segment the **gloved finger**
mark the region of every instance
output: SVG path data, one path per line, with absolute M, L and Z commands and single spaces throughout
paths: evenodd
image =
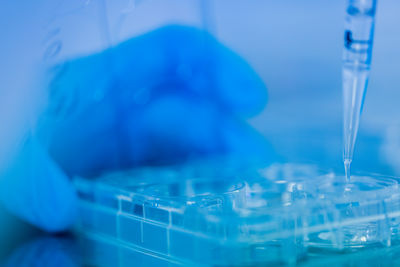
M 245 115 L 253 115 L 263 108 L 267 99 L 267 92 L 264 84 L 255 71 L 242 59 L 207 33 L 195 28 L 179 26 L 168 26 L 129 40 L 115 47 L 99 53 L 67 62 L 54 67 L 54 76 L 49 87 L 49 116 L 56 116 L 60 122 L 67 116 L 85 112 L 87 106 L 96 103 L 106 97 L 120 109 L 124 107 L 134 105 L 143 100 L 143 97 L 150 97 L 165 94 L 170 94 L 174 89 L 164 85 L 172 82 L 178 82 L 186 85 L 179 87 L 180 93 L 188 94 L 214 102 L 228 111 Z
M 105 125 L 95 134 L 91 132 L 70 132 L 64 129 L 57 133 L 54 145 L 51 151 L 54 158 L 68 171 L 71 176 L 78 174 L 80 175 L 93 176 L 104 170 L 126 168 L 146 164 L 164 164 L 180 162 L 195 157 L 200 157 L 212 154 L 236 154 L 243 158 L 258 157 L 269 158 L 273 155 L 272 150 L 262 136 L 238 118 L 222 110 L 216 105 L 207 101 L 194 97 L 183 96 L 179 94 L 173 94 L 152 100 L 141 108 L 133 108 L 120 115 L 123 123 L 119 125 Z M 75 157 L 79 154 L 79 160 Z
M 29 137 L 22 147 L 22 149 L 11 165 L 0 175 L 0 198 L 3 205 L 11 212 L 42 229 L 53 232 L 64 230 L 68 228 L 73 222 L 75 218 L 76 206 L 76 196 L 74 188 L 68 177 L 64 173 L 35 140 L 34 138 Z
M 154 100 L 144 109 L 139 111 L 140 115 L 133 121 L 124 125 L 123 132 L 125 137 L 126 151 L 124 155 L 131 160 L 133 164 L 144 163 L 150 164 L 169 163 L 176 161 L 182 161 L 192 158 L 218 154 L 235 154 L 243 158 L 257 157 L 268 158 L 272 156 L 272 151 L 264 137 L 239 118 L 222 110 L 217 106 L 201 99 L 185 97 L 180 95 L 172 95 Z
M 167 89 L 160 85 L 171 80 L 179 81 L 188 85 L 185 89 L 198 97 L 205 97 L 218 103 L 222 106 L 234 112 L 246 115 L 253 115 L 261 110 L 265 106 L 267 99 L 267 93 L 264 83 L 251 66 L 237 54 L 219 42 L 212 36 L 206 32 L 195 28 L 179 26 L 167 26 L 125 42 L 114 48 L 110 52 L 114 58 L 114 72 L 121 86 L 135 92 L 139 89 L 152 90 L 157 89 L 162 93 Z
M 88 165 L 92 170 L 98 166 L 117 166 L 126 156 L 118 156 L 125 145 L 123 134 L 124 125 L 130 122 L 135 125 L 129 117 L 140 118 L 141 114 L 132 110 L 142 110 L 153 100 L 174 95 L 179 95 L 213 105 L 218 107 L 222 113 L 251 113 L 260 109 L 266 102 L 266 89 L 259 77 L 243 60 L 203 31 L 188 27 L 170 26 L 130 40 L 106 52 L 75 60 L 59 66 L 51 85 L 50 107 L 46 117 L 54 117 L 55 124 L 40 127 L 50 132 L 43 135 L 46 137 L 50 136 L 50 146 L 51 153 L 70 175 L 74 173 L 86 164 L 86 160 L 77 160 L 73 153 L 63 151 L 78 151 L 85 147 L 85 158 L 94 165 Z M 207 116 L 203 114 L 196 114 L 192 119 L 196 116 Z

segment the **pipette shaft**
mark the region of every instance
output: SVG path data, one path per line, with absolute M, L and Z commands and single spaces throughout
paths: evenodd
M 376 5 L 377 0 L 347 0 L 347 6 L 345 24 L 344 44 L 342 82 L 343 92 L 344 120 L 344 148 L 343 155 L 346 179 L 350 180 L 350 165 L 352 161 L 355 143 L 359 126 L 359 122 L 369 77 L 370 67 L 371 63 Z

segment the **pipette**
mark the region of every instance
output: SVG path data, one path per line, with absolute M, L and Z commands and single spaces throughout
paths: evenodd
M 371 63 L 376 5 L 377 0 L 347 0 L 347 6 L 345 22 L 344 48 L 342 78 L 344 114 L 344 147 L 343 156 L 346 180 L 350 180 L 350 165 L 352 161 L 355 143 L 359 126 L 359 122 L 369 77 L 370 67 Z

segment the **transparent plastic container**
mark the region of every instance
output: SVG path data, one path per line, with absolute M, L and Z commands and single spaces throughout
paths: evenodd
M 398 182 L 393 178 L 376 176 L 355 176 L 349 185 L 332 173 L 324 173 L 311 166 L 283 164 L 255 170 L 231 169 L 224 172 L 220 167 L 215 176 L 198 165 L 188 167 L 150 168 L 110 174 L 94 180 L 77 178 L 75 182 L 80 198 L 81 219 L 77 228 L 88 234 L 117 243 L 125 249 L 184 264 L 222 265 L 293 264 L 305 260 L 311 256 L 350 251 L 373 247 L 390 247 L 398 238 L 400 212 Z
M 210 32 L 214 29 L 211 17 L 212 8 L 208 1 L 192 0 L 194 1 L 172 0 L 167 1 L 125 0 L 111 1 L 107 0 L 91 1 L 82 1 L 78 0 L 53 2 L 46 0 L 41 0 L 38 4 L 42 9 L 34 21 L 38 24 L 36 43 L 40 43 L 39 51 L 35 51 L 36 59 L 36 66 L 40 70 L 36 74 L 44 85 L 39 86 L 45 91 L 39 93 L 38 97 L 41 107 L 38 122 L 34 119 L 37 134 L 44 145 L 51 140 L 51 133 L 46 132 L 57 121 L 63 121 L 82 111 L 82 107 L 97 101 L 102 96 L 113 90 L 107 83 L 117 83 L 121 78 L 117 74 L 116 67 L 124 55 L 110 52 L 110 48 L 136 37 L 167 25 L 182 25 L 194 27 Z M 100 82 L 103 87 L 96 88 L 87 95 L 88 88 L 77 86 L 57 86 L 61 82 L 65 82 L 72 61 L 92 55 L 107 52 L 108 56 L 96 65 L 87 69 L 99 67 L 105 79 Z M 94 80 L 98 78 L 88 76 Z M 114 107 L 111 113 L 118 108 Z

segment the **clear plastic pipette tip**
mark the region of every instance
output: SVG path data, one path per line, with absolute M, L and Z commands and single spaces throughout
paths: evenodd
M 352 65 L 344 66 L 343 71 L 343 94 L 344 116 L 344 123 L 343 127 L 344 133 L 344 148 L 343 155 L 346 178 L 348 181 L 350 178 L 350 165 L 353 158 L 353 154 L 357 136 L 364 98 L 367 86 L 369 74 L 369 68 L 365 66 L 356 65 Z
M 347 0 L 347 10 L 346 10 L 343 63 L 343 96 L 344 118 L 343 130 L 344 138 L 344 147 L 343 156 L 346 179 L 349 181 L 350 177 L 350 167 L 353 157 L 354 148 L 358 131 L 361 114 L 369 76 L 371 62 L 374 30 L 374 25 L 376 6 L 376 0 Z

